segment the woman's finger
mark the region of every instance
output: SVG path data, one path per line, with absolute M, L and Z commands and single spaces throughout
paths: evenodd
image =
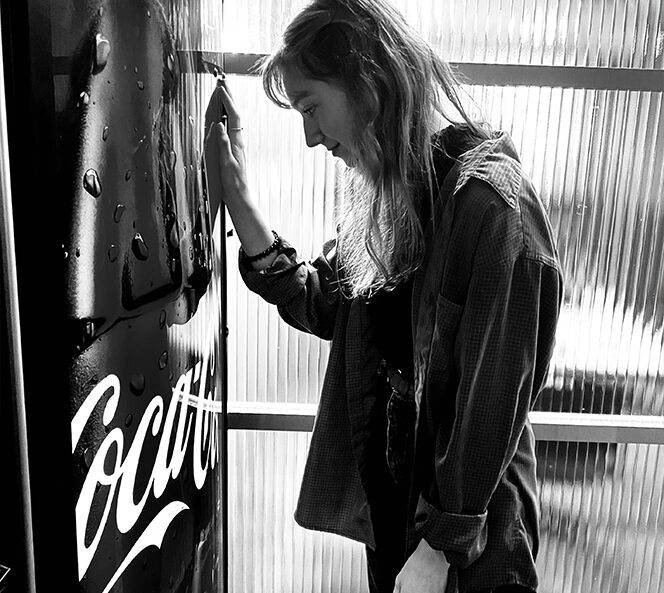
M 224 81 L 219 88 L 221 93 L 221 97 L 227 113 L 228 114 L 229 128 L 237 128 L 241 127 L 241 117 L 233 99 L 228 90 Z
M 217 123 L 220 119 L 223 112 L 223 97 L 219 87 L 216 87 L 212 94 L 205 113 L 205 129 L 209 130 L 213 123 Z

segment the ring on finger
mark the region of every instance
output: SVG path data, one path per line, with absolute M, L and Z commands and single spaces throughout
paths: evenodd
M 231 126 L 230 131 L 239 131 L 243 130 L 243 127 L 232 127 Z

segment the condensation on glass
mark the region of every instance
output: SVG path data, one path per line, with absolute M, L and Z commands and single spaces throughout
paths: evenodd
M 70 394 L 73 469 L 75 486 L 76 544 L 80 592 L 99 593 L 114 590 L 223 591 L 222 579 L 221 416 L 223 342 L 220 207 L 208 199 L 202 173 L 203 113 L 215 81 L 209 74 L 197 73 L 196 51 L 202 49 L 206 20 L 220 21 L 220 6 L 211 5 L 203 15 L 198 2 L 142 0 L 93 2 L 60 0 L 50 3 L 52 47 L 57 75 L 55 101 L 62 177 L 72 201 L 63 205 L 71 218 L 62 238 L 70 335 L 63 337 L 63 348 L 70 348 Z

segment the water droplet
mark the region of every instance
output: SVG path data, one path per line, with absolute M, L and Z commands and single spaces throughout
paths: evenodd
M 108 250 L 108 257 L 111 262 L 115 262 L 117 259 L 119 255 L 119 248 L 116 244 L 111 244 Z
M 130 381 L 130 389 L 134 395 L 140 396 L 144 392 L 145 386 L 145 379 L 144 375 L 140 373 L 136 373 L 131 376 Z
M 177 153 L 173 150 L 171 150 L 171 166 L 175 166 L 177 162 Z
M 150 10 L 147 10 L 147 14 L 148 18 L 151 18 L 151 14 Z
M 98 33 L 96 36 L 96 43 L 95 66 L 95 73 L 97 73 L 104 69 L 107 64 L 110 51 L 110 44 L 108 40 Z
M 84 187 L 89 194 L 96 198 L 100 196 L 102 192 L 101 184 L 98 173 L 93 169 L 89 169 L 84 173 L 83 183 Z
M 125 427 L 129 427 L 132 424 L 133 420 L 133 416 L 131 413 L 126 416 L 124 424 L 125 424 Z
M 161 370 L 165 369 L 168 363 L 168 353 L 169 352 L 165 351 L 160 355 L 158 362 L 159 367 Z
M 114 222 L 119 223 L 124 213 L 126 208 L 123 204 L 117 204 L 117 205 L 114 212 Z
M 125 176 L 125 180 L 128 182 L 132 175 L 132 173 L 130 169 L 126 171 Z
M 102 137 L 103 141 L 106 141 L 108 137 L 109 132 L 109 128 L 110 127 L 106 126 L 103 128 Z
M 138 73 L 139 69 L 138 70 L 138 66 L 135 66 L 134 68 L 134 72 L 137 73 Z
M 67 251 L 64 251 L 64 259 L 67 259 L 69 254 Z
M 159 322 L 159 326 L 162 330 L 163 329 L 166 323 L 167 318 L 167 314 L 165 310 L 162 309 L 160 313 Z
M 179 236 L 177 224 L 173 224 L 170 230 L 168 237 L 169 244 L 171 248 L 176 249 L 179 245 Z
M 90 98 L 87 92 L 81 92 L 78 99 L 77 106 L 80 107 L 85 106 L 89 104 Z
M 148 259 L 149 255 L 149 251 L 148 247 L 142 237 L 140 233 L 136 233 L 133 239 L 132 244 L 132 249 L 136 257 L 140 260 L 144 261 Z
M 95 326 L 93 321 L 88 320 L 85 324 L 84 329 L 84 339 L 89 340 L 90 340 L 94 337 L 95 331 Z
M 177 260 L 175 258 L 171 258 L 170 265 L 170 269 L 172 274 L 175 274 L 177 271 L 178 267 L 177 263 L 178 264 Z
M 195 120 L 193 116 L 191 114 L 188 118 L 189 122 L 192 127 L 195 127 Z
M 143 82 L 139 80 L 138 82 L 137 80 L 137 87 L 142 91 L 144 90 L 145 86 Z
M 169 54 L 167 58 L 167 67 L 172 76 L 174 73 L 175 59 L 172 53 L 169 53 Z

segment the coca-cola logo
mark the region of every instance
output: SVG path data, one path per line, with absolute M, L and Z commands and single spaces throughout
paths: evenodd
M 180 376 L 176 383 L 167 410 L 163 395 L 156 394 L 145 408 L 130 446 L 125 451 L 125 434 L 121 426 L 112 428 L 98 447 L 83 484 L 75 507 L 76 523 L 76 535 L 79 581 L 83 578 L 92 562 L 109 519 L 114 500 L 116 501 L 115 524 L 119 532 L 125 534 L 132 531 L 144 511 L 149 497 L 161 499 L 169 482 L 178 478 L 183 467 L 189 442 L 193 436 L 192 473 L 195 487 L 200 490 L 204 485 L 208 471 L 215 467 L 218 456 L 218 416 L 221 412 L 221 402 L 215 399 L 214 385 L 208 386 L 210 358 L 206 357 Z M 106 428 L 112 424 L 122 395 L 120 378 L 114 374 L 109 374 L 94 387 L 76 413 L 71 423 L 73 453 L 94 410 L 106 395 L 102 419 Z M 138 537 L 102 592 L 108 593 L 130 564 L 142 551 L 151 546 L 161 547 L 166 531 L 177 515 L 190 508 L 184 501 L 174 500 L 165 504 Z M 86 538 L 95 493 L 100 486 L 108 489 L 103 513 L 90 541 L 90 532 Z M 159 438 L 158 450 L 151 470 L 141 463 L 141 454 L 149 434 L 154 438 Z M 150 476 L 147 485 L 142 493 L 135 492 L 139 464 L 142 476 L 150 470 Z M 192 406 L 196 409 L 194 414 L 187 413 Z M 197 382 L 199 389 L 192 393 Z

